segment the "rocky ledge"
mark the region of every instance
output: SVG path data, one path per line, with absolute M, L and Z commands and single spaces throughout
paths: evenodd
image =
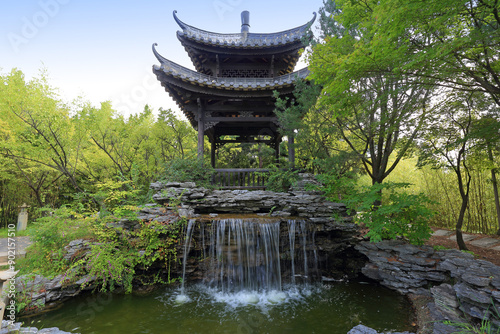
M 300 190 L 295 190 L 285 193 L 281 193 L 259 190 L 254 191 L 244 190 L 217 190 L 198 187 L 192 182 L 181 183 L 175 182 L 164 183 L 156 182 L 150 186 L 156 193 L 152 198 L 157 202 L 163 205 L 180 205 L 179 213 L 183 216 L 192 216 L 196 214 L 211 213 L 230 213 L 249 214 L 264 213 L 282 217 L 290 216 L 328 220 L 334 215 L 338 221 L 352 221 L 344 204 L 327 201 L 319 192 Z
M 22 323 L 18 322 L 19 323 L 12 323 L 8 321 L 3 320 L 1 325 L 0 334 L 16 334 L 20 333 L 33 334 L 72 334 L 69 332 L 62 331 L 55 327 L 51 328 L 40 329 L 40 330 L 34 327 L 22 327 Z
M 362 273 L 386 286 L 403 294 L 413 294 L 429 296 L 432 300 L 427 307 L 436 321 L 433 325 L 432 333 L 454 333 L 457 329 L 443 324 L 444 319 L 454 322 L 464 322 L 467 318 L 476 321 L 488 320 L 495 326 L 500 327 L 500 319 L 495 311 L 500 312 L 500 267 L 487 261 L 475 259 L 474 255 L 456 250 L 435 250 L 429 246 L 415 246 L 399 241 L 384 241 L 379 243 L 362 242 L 355 246 L 358 251 L 368 257 L 369 261 L 362 269 Z

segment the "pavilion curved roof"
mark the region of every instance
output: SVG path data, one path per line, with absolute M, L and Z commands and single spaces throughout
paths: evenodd
M 158 44 L 154 43 L 152 48 L 155 55 L 160 62 L 161 66 L 155 65 L 152 69 L 156 72 L 162 72 L 168 76 L 180 79 L 185 82 L 204 87 L 213 88 L 220 90 L 242 90 L 246 91 L 269 90 L 290 86 L 294 84 L 297 78 L 305 79 L 309 73 L 308 67 L 288 74 L 270 78 L 246 78 L 224 77 L 217 77 L 208 75 L 191 70 L 165 58 L 158 53 L 155 47 Z
M 194 112 L 189 109 L 189 104 L 193 102 L 193 96 L 198 95 L 209 96 L 214 99 L 221 98 L 268 98 L 273 96 L 273 92 L 276 90 L 286 94 L 291 94 L 298 78 L 305 79 L 310 73 L 307 67 L 294 72 L 272 78 L 216 77 L 191 70 L 165 58 L 158 53 L 155 47 L 158 44 L 154 43 L 152 47 L 154 53 L 161 65 L 153 65 L 153 71 L 162 85 L 190 121 L 194 128 L 197 124 Z
M 177 11 L 174 10 L 173 15 L 175 20 L 183 31 L 178 31 L 178 38 L 182 40 L 184 38 L 203 44 L 227 48 L 248 49 L 268 48 L 301 42 L 303 37 L 307 35 L 310 27 L 315 21 L 317 15 L 314 11 L 312 20 L 301 26 L 291 29 L 274 33 L 241 33 L 225 34 L 206 31 L 187 24 L 181 21 L 176 15 Z

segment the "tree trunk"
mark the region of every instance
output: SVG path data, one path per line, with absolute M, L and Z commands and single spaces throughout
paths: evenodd
M 463 239 L 462 231 L 462 227 L 464 219 L 466 208 L 467 210 L 468 200 L 468 194 L 464 196 L 462 196 L 462 202 L 458 219 L 456 223 L 456 234 L 457 244 L 460 250 L 468 250 L 468 249 Z
M 492 183 L 494 193 L 494 197 L 496 209 L 498 228 L 497 235 L 500 235 L 500 203 L 498 189 L 496 174 L 496 172 L 494 168 L 491 169 Z M 494 162 L 493 155 L 490 145 L 488 145 L 488 156 L 489 160 L 493 163 Z

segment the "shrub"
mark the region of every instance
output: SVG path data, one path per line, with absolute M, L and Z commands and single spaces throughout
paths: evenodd
M 209 186 L 211 182 L 214 171 L 211 166 L 203 161 L 193 158 L 177 158 L 169 161 L 165 168 L 163 175 L 162 180 L 168 182 L 195 182 L 201 186 Z
M 364 223 L 369 229 L 367 236 L 373 242 L 378 242 L 384 239 L 395 239 L 398 237 L 403 237 L 413 244 L 420 245 L 430 238 L 432 231 L 428 224 L 429 219 L 436 213 L 428 208 L 432 203 L 424 194 L 409 194 L 404 191 L 410 185 L 406 183 L 384 183 L 382 184 L 376 184 L 369 187 L 364 187 L 362 191 L 352 195 L 346 200 L 346 204 L 351 210 L 356 209 L 359 213 L 356 218 L 360 223 Z M 374 207 L 373 202 L 382 201 L 382 196 L 383 190 L 387 192 L 384 203 L 378 207 Z
M 63 260 L 64 252 L 64 247 L 72 240 L 85 238 L 87 239 L 95 237 L 93 226 L 97 219 L 96 217 L 86 216 L 81 215 L 67 207 L 64 206 L 54 212 L 53 215 L 39 218 L 32 225 L 28 231 L 32 244 L 28 249 L 28 257 L 19 260 L 19 266 L 21 274 L 34 273 L 48 277 L 52 277 L 63 272 L 68 267 L 68 263 Z
M 288 191 L 290 187 L 298 178 L 298 170 L 294 170 L 288 169 L 284 170 L 280 169 L 275 166 L 271 166 L 269 173 L 267 177 L 266 186 L 266 190 L 277 192 L 284 192 Z

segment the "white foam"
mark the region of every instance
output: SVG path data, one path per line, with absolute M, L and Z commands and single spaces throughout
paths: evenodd
M 180 294 L 175 297 L 175 303 L 178 304 L 183 304 L 189 302 L 191 300 L 188 296 L 184 294 Z

